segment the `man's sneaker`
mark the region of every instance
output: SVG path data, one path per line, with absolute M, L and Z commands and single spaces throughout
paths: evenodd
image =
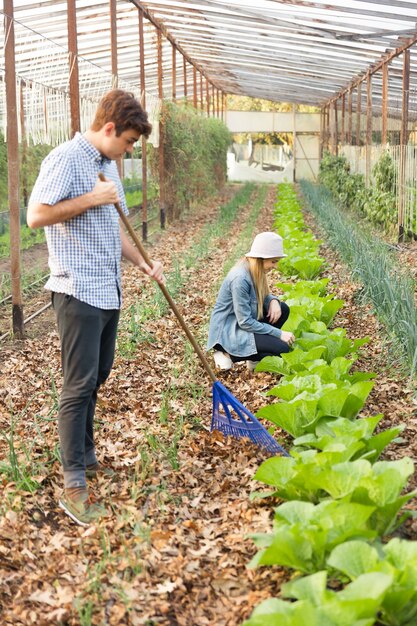
M 65 512 L 72 519 L 78 524 L 82 526 L 88 526 L 98 522 L 104 517 L 109 516 L 109 513 L 105 507 L 97 502 L 93 502 L 86 489 L 82 489 L 75 495 L 71 497 L 64 492 L 64 494 L 59 501 L 59 505 Z
M 232 360 L 228 354 L 221 351 L 214 351 L 213 355 L 216 367 L 222 370 L 228 370 L 232 368 L 233 364 Z
M 255 361 L 247 360 L 246 362 L 248 371 L 251 372 L 253 372 L 258 364 L 259 362 L 260 361 Z
M 97 463 L 91 465 L 87 465 L 86 470 L 86 479 L 94 479 L 100 476 L 113 480 L 117 477 L 117 472 L 107 466 L 97 462 Z

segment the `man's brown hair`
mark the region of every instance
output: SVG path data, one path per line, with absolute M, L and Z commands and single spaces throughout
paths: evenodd
M 115 124 L 116 135 L 120 136 L 124 131 L 132 129 L 138 132 L 146 138 L 148 138 L 152 130 L 152 126 L 149 122 L 147 113 L 132 93 L 119 89 L 114 89 L 109 92 L 103 97 L 99 103 L 94 120 L 90 129 L 96 131 L 100 130 L 106 123 L 111 122 Z

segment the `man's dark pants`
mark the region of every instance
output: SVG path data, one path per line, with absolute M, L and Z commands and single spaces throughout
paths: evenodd
M 52 293 L 52 303 L 56 314 L 61 345 L 61 358 L 63 374 L 63 386 L 61 395 L 58 422 L 61 455 L 64 473 L 64 488 L 86 486 L 85 467 L 96 462 L 93 423 L 98 389 L 109 376 L 113 362 L 119 314 L 119 310 L 103 310 L 89 305 L 69 295 L 60 293 Z

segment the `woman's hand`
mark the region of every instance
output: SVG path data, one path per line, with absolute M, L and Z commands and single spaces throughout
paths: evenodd
M 281 309 L 279 301 L 273 298 L 270 302 L 268 309 L 267 318 L 269 322 L 269 323 L 273 324 L 277 322 L 281 316 Z
M 281 337 L 280 338 L 290 346 L 294 343 L 295 339 L 295 337 L 293 333 L 285 331 L 282 331 Z

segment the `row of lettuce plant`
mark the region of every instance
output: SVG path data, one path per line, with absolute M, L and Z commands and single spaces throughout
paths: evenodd
M 257 415 L 268 419 L 294 438 L 289 457 L 273 457 L 261 464 L 254 478 L 269 486 L 268 492 L 254 492 L 253 498 L 268 497 L 284 501 L 275 508 L 272 532 L 251 536 L 259 550 L 248 566 L 280 566 L 294 570 L 291 581 L 281 587 L 281 598 L 270 598 L 259 605 L 243 626 L 370 626 L 376 623 L 394 626 L 415 625 L 417 618 L 417 542 L 388 537 L 412 513 L 402 508 L 417 492 L 404 493 L 413 469 L 413 461 L 408 457 L 394 461 L 379 460 L 386 446 L 401 434 L 401 425 L 375 432 L 382 416 L 360 417 L 360 413 L 373 386 L 374 372 L 351 371 L 360 348 L 369 338 L 350 340 L 343 328 L 328 328 L 343 302 L 326 293 L 327 279 L 315 280 L 302 279 L 295 283 L 278 283 L 291 307 L 291 315 L 284 328 L 293 331 L 297 338 L 293 351 L 280 357 L 267 357 L 257 366 L 257 370 L 277 373 L 280 377 L 279 384 L 268 392 L 278 401 L 259 410 Z M 280 185 L 276 214 L 276 226 L 284 240 L 289 257 L 280 263 L 280 271 L 289 277 L 312 276 L 323 267 L 324 261 L 318 254 L 318 243 L 305 229 L 300 207 L 292 185 Z M 303 266 L 296 267 L 305 250 L 307 260 Z

